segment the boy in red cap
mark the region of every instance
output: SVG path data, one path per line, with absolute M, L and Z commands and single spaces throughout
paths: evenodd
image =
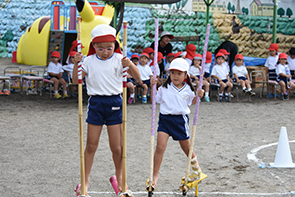
M 222 53 L 217 53 L 215 59 L 216 57 L 216 65 L 213 67 L 211 75 L 213 77 L 217 80 L 220 85 L 218 101 L 221 102 L 223 101 L 223 92 L 227 86 L 227 92 L 224 93 L 224 101 L 228 102 L 229 101 L 229 94 L 233 86 L 234 85 L 230 82 L 229 73 L 227 68 L 224 64 L 225 59 L 225 55 Z
M 154 58 L 154 52 L 153 48 L 149 47 L 145 48 L 143 51 L 143 53 L 147 53 L 149 56 L 149 58 L 148 56 L 149 60 L 147 64 L 150 65 Z
M 175 59 L 175 54 L 173 53 L 169 53 L 166 57 L 165 61 L 166 60 L 165 70 L 164 68 L 164 73 L 165 75 L 170 67 L 171 62 Z
M 196 51 L 196 46 L 193 44 L 188 44 L 186 47 L 186 54 L 185 58 L 189 65 L 192 65 L 192 61 L 195 55 Z
M 74 51 L 71 51 L 69 54 L 69 60 L 67 65 L 63 65 L 63 69 L 64 71 L 63 76 L 62 76 L 67 83 L 69 83 L 72 78 L 72 74 L 74 66 L 74 62 L 75 54 L 78 52 Z M 74 87 L 72 84 L 70 87 L 71 93 L 69 94 L 73 97 L 74 97 L 73 93 L 74 91 Z
M 251 83 L 248 73 L 248 72 L 244 64 L 243 55 L 241 54 L 237 54 L 235 57 L 235 63 L 232 69 L 234 76 L 234 82 L 238 83 L 240 84 L 242 88 L 244 93 L 246 94 L 250 94 L 252 96 L 257 95 L 252 90 L 250 82 Z
M 130 93 L 129 100 L 128 98 L 128 103 L 131 104 L 133 102 L 135 94 L 135 81 L 133 77 L 128 73 L 127 74 L 127 87 Z M 131 60 L 134 65 L 137 66 L 139 62 L 139 56 L 137 54 L 133 54 L 131 57 Z
M 121 95 L 123 91 L 123 67 L 128 67 L 128 72 L 136 79 L 140 79 L 140 74 L 136 66 L 127 58 L 123 58 L 119 45 L 116 39 L 116 31 L 112 26 L 101 24 L 93 28 L 91 32 L 91 40 L 87 57 L 83 60 L 82 67 L 82 78 L 85 78 L 87 90 L 87 94 L 91 97 L 88 100 L 87 118 L 86 121 L 88 123 L 87 130 L 87 141 L 84 156 L 85 154 L 85 190 L 87 194 L 90 180 L 90 174 L 101 133 L 104 124 L 107 126 L 107 130 L 109 137 L 109 143 L 115 168 L 115 172 L 118 183 L 118 190 L 122 192 L 122 140 L 121 136 L 122 130 L 122 99 Z M 78 82 L 78 62 L 82 61 L 82 55 L 76 52 L 75 59 L 75 63 L 73 71 L 73 81 L 76 85 Z M 76 189 L 76 194 L 80 196 L 80 183 Z
M 276 74 L 276 65 L 278 61 L 279 44 L 278 46 L 276 43 L 272 43 L 268 49 L 270 54 L 270 55 L 267 59 L 265 64 L 266 70 L 268 74 L 268 79 L 271 80 L 276 80 L 277 75 Z M 273 86 L 268 86 L 268 93 L 267 97 L 269 98 L 273 98 L 275 93 L 275 87 Z M 280 95 L 276 95 L 276 97 L 280 97 Z
M 60 83 L 63 87 L 63 98 L 67 98 L 68 97 L 67 90 L 67 86 L 66 81 L 62 78 L 63 72 L 62 65 L 63 64 L 59 63 L 60 59 L 60 53 L 57 51 L 53 51 L 51 55 L 51 61 L 48 66 L 47 71 L 49 76 L 47 78 L 54 82 L 54 96 L 57 100 L 58 99 L 62 97 L 58 92 L 58 88 Z
M 288 66 L 287 58 L 287 54 L 283 53 L 282 52 L 279 56 L 279 58 L 276 67 L 277 80 L 281 87 L 283 96 L 283 99 L 286 100 L 288 99 L 288 93 L 294 89 L 295 88 L 295 84 L 292 82 L 292 78 L 290 70 Z
M 208 51 L 207 50 L 206 57 L 206 58 L 204 70 L 204 79 L 208 81 L 210 84 L 210 71 L 212 59 L 212 53 Z

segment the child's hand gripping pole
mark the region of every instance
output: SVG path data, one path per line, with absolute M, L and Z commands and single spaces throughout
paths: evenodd
M 154 136 L 155 126 L 156 106 L 156 87 L 157 83 L 154 83 L 152 89 L 152 113 L 151 130 L 150 149 L 150 166 L 149 179 L 148 184 L 146 189 L 148 192 L 148 196 L 151 197 L 153 193 L 154 189 L 153 184 L 152 186 L 153 178 L 153 171 L 154 159 L 153 161 L 154 155 Z M 155 32 L 154 51 L 154 64 L 153 77 L 155 81 L 157 77 L 157 72 L 158 62 L 157 58 L 158 54 L 158 19 L 155 19 Z
M 85 177 L 84 154 L 83 135 L 83 115 L 82 96 L 82 62 L 79 62 L 78 65 L 78 90 L 79 114 L 79 129 L 80 149 L 80 160 L 81 180 L 81 195 L 79 196 L 85 196 Z M 80 53 L 81 53 L 81 17 L 77 17 L 77 38 L 78 36 L 77 45 L 77 52 Z
M 198 117 L 199 105 L 200 101 L 200 97 L 198 95 L 196 105 L 195 112 L 194 116 L 193 129 L 190 147 L 188 159 L 187 163 L 187 167 L 185 175 L 185 184 L 181 186 L 180 187 L 180 191 L 184 192 L 183 193 L 185 196 L 188 190 L 187 183 L 188 185 L 188 176 L 189 176 L 191 160 L 194 143 L 195 136 L 196 130 L 196 126 Z M 201 70 L 198 88 L 197 91 L 201 90 L 202 86 L 204 70 L 206 58 L 207 48 L 210 31 L 210 24 L 208 24 L 207 27 L 206 36 L 204 46 L 202 61 Z

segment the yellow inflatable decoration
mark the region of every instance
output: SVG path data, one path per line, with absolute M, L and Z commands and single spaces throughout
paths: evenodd
M 47 59 L 48 55 L 48 51 L 50 31 L 50 19 L 49 15 L 44 17 L 41 17 L 35 21 L 33 23 L 20 38 L 17 49 L 17 63 L 21 64 L 32 65 L 38 65 L 47 66 L 48 61 Z M 114 10 L 111 6 L 106 5 L 101 15 L 95 15 L 94 11 L 88 1 L 85 0 L 81 8 L 78 9 L 80 15 L 82 19 L 81 26 L 81 42 L 85 48 L 81 49 L 83 54 L 87 54 L 91 37 L 90 33 L 93 28 L 97 25 L 102 24 L 109 24 L 111 21 L 113 16 Z M 60 22 L 63 21 L 62 16 Z M 64 24 L 60 23 L 61 27 Z

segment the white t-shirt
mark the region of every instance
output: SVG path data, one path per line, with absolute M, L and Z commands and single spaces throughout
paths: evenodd
M 290 69 L 291 70 L 295 70 L 295 57 L 293 60 L 288 54 L 287 63 L 288 61 L 288 65 Z
M 61 68 L 65 71 L 69 71 L 70 73 L 71 78 L 72 76 L 74 65 L 75 64 L 71 63 L 67 65 L 65 65 Z
M 204 73 L 207 72 L 205 73 L 210 73 L 210 71 L 211 63 L 205 63 L 204 72 Z
M 158 64 L 157 66 L 157 72 L 156 70 L 157 76 L 160 76 L 160 70 Z M 150 68 L 152 72 L 153 75 L 154 71 L 154 65 L 153 65 L 151 66 L 150 67 Z
M 192 64 L 192 60 L 187 58 L 185 60 L 187 61 L 190 66 Z
M 229 73 L 230 71 L 230 70 L 228 62 L 225 61 L 222 65 L 226 67 L 228 71 Z
M 49 73 L 59 74 L 59 73 L 63 72 L 62 65 L 63 64 L 58 63 L 56 64 L 52 62 L 50 62 L 48 66 L 47 71 Z
M 139 64 L 138 63 L 137 68 L 138 68 L 141 75 L 141 78 L 140 78 L 142 81 L 149 80 L 151 75 L 153 75 L 153 74 L 150 67 L 148 65 L 142 66 Z
M 195 95 L 188 84 L 184 83 L 184 86 L 180 89 L 178 89 L 171 81 L 171 85 L 167 84 L 167 88 L 163 87 L 164 86 L 159 87 L 156 98 L 156 102 L 160 104 L 160 113 L 162 114 L 169 115 L 167 114 L 174 115 L 185 115 L 190 113 L 190 111 L 189 107 L 192 103 L 193 98 L 194 99 Z
M 165 71 L 167 71 L 170 67 L 170 63 L 168 61 L 165 66 Z
M 212 71 L 211 75 L 215 75 L 222 79 L 223 80 L 227 79 L 227 75 L 229 74 L 227 67 L 224 65 L 223 64 L 221 65 L 216 64 L 213 68 Z
M 274 57 L 273 56 L 269 56 L 266 61 L 265 66 L 268 67 L 269 70 L 273 70 L 276 69 L 276 65 L 278 61 L 278 55 Z
M 85 77 L 87 86 L 87 94 L 91 96 L 96 95 L 103 95 L 108 96 L 121 94 L 123 90 L 123 67 L 121 61 L 123 57 L 120 53 L 114 53 L 113 56 L 106 60 L 102 60 L 95 54 L 89 56 L 84 59 L 82 66 L 82 70 L 86 73 Z
M 289 68 L 287 64 L 285 66 L 280 63 L 280 65 L 279 63 L 276 67 L 276 73 L 278 77 L 281 73 L 283 74 L 287 74 L 288 75 L 286 71 L 286 69 L 290 69 Z
M 245 76 L 249 73 L 248 72 L 245 66 L 244 65 L 238 66 L 234 65 L 232 69 L 233 73 L 237 75 L 237 77 L 247 77 Z
M 196 66 L 192 65 L 193 66 L 190 66 L 189 70 L 189 74 L 195 76 L 199 76 L 201 72 Z

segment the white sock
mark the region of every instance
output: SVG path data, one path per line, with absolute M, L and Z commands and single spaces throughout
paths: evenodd
M 205 92 L 205 97 L 209 97 L 209 92 Z
M 57 89 L 56 91 L 55 89 L 54 94 L 58 93 Z
M 131 96 L 129 97 L 134 98 L 135 93 L 129 95 Z
M 246 90 L 246 87 L 243 87 L 243 90 Z
M 223 96 L 223 93 L 219 93 L 219 96 Z
M 253 90 L 250 88 L 247 90 L 251 92 Z
M 229 94 L 230 93 L 225 93 L 225 96 L 228 96 Z
M 143 95 L 143 98 L 147 96 L 145 95 Z
M 66 91 L 63 92 L 64 94 L 68 92 Z

